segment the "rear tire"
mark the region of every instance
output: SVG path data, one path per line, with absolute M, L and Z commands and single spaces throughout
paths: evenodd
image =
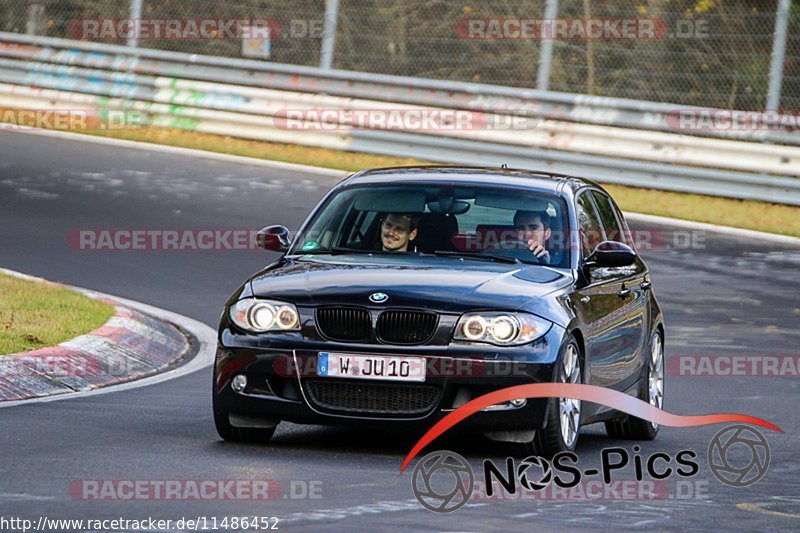
M 548 398 L 546 426 L 537 430 L 534 439 L 529 443 L 525 443 L 525 450 L 528 455 L 537 454 L 544 457 L 549 458 L 560 452 L 576 450 L 581 418 L 581 400 L 558 398 Z M 582 358 L 580 348 L 574 337 L 570 335 L 563 346 L 556 363 L 554 382 L 578 384 L 583 383 L 582 366 Z
M 664 389 L 664 365 L 663 342 L 660 331 L 656 331 L 651 337 L 647 361 L 643 369 L 642 376 L 639 383 L 638 398 L 660 409 L 663 407 Z M 615 439 L 638 440 L 654 440 L 659 430 L 659 425 L 632 416 L 628 415 L 614 420 L 606 421 L 605 425 L 608 436 Z

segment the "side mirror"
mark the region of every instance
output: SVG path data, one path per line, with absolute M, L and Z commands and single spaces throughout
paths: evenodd
M 594 250 L 584 261 L 584 266 L 589 267 L 620 267 L 632 265 L 636 259 L 636 252 L 630 247 L 623 243 L 615 241 L 604 241 L 597 245 Z
M 274 251 L 283 252 L 287 251 L 290 245 L 289 231 L 285 226 L 277 225 L 262 228 L 257 234 L 257 243 L 259 247 L 269 251 Z

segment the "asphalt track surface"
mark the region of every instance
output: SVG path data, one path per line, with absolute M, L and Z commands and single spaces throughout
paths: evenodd
M 800 421 L 797 377 L 707 377 L 667 376 L 665 409 L 682 414 L 737 412 L 766 418 L 785 430 L 783 435 L 763 429 L 772 449 L 769 473 L 758 483 L 746 488 L 731 488 L 714 479 L 705 462 L 709 441 L 721 427 L 663 428 L 656 441 L 641 443 L 641 455 L 693 449 L 697 454 L 701 472 L 689 482 L 667 479 L 669 494 L 688 496 L 641 500 L 619 497 L 590 501 L 562 499 L 472 503 L 449 515 L 435 514 L 418 505 L 411 492 L 410 471 L 400 476 L 400 463 L 419 435 L 282 424 L 270 446 L 226 444 L 216 436 L 211 417 L 210 368 L 169 382 L 118 393 L 0 409 L 0 514 L 4 517 L 110 519 L 255 516 L 278 517 L 280 530 L 413 530 L 466 531 L 552 529 L 800 529 Z M 224 301 L 245 277 L 274 258 L 273 254 L 257 251 L 80 251 L 67 246 L 67 232 L 77 229 L 257 228 L 280 222 L 294 229 L 335 180 L 311 174 L 6 132 L 0 135 L 0 266 L 129 298 L 183 314 L 215 327 Z M 800 342 L 797 277 L 800 266 L 800 248 L 702 231 L 700 249 L 676 249 L 674 228 L 650 225 L 667 246 L 642 251 L 651 269 L 656 293 L 666 314 L 666 355 L 797 355 Z M 71 482 L 85 480 L 209 480 L 266 479 L 279 481 L 284 492 L 272 501 L 81 500 L 68 492 Z M 457 434 L 437 440 L 432 449 L 450 449 L 467 457 L 478 472 L 483 458 L 503 459 L 510 450 L 479 435 Z M 622 445 L 632 452 L 633 443 L 609 440 L 599 425 L 583 430 L 578 450 L 581 468 L 599 467 L 602 448 Z M 321 482 L 321 498 L 301 498 L 303 481 Z M 615 479 L 633 480 L 631 466 L 615 474 Z M 293 481 L 299 498 L 284 497 Z

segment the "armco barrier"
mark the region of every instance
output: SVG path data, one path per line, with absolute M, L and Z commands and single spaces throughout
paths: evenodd
M 667 133 L 656 115 L 642 110 L 638 127 L 647 122 L 651 128 L 636 130 L 625 128 L 617 107 L 625 102 L 597 99 L 591 112 L 581 111 L 576 95 L 572 109 L 553 121 L 550 104 L 566 96 L 516 89 L 314 69 L 249 61 L 225 59 L 0 33 L 0 107 L 24 109 L 54 107 L 91 109 L 101 113 L 111 109 L 138 110 L 147 124 L 263 140 L 419 158 L 445 162 L 537 168 L 590 177 L 606 182 L 800 205 L 800 147 L 775 145 Z M 394 110 L 422 110 L 461 109 L 481 112 L 486 122 L 516 120 L 514 129 L 465 128 L 440 130 L 368 129 L 343 124 L 333 129 L 292 130 L 280 125 L 280 113 L 289 110 L 365 110 L 390 108 Z M 752 136 L 776 142 L 778 131 L 752 131 Z M 797 144 L 798 135 L 786 133 L 779 141 Z M 601 116 L 615 127 L 601 125 Z M 644 102 L 626 102 L 640 108 Z

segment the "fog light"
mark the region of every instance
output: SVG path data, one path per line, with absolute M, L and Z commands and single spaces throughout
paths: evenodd
M 247 377 L 243 374 L 237 374 L 232 380 L 231 385 L 232 389 L 236 392 L 243 392 L 247 385 Z
M 514 399 L 510 400 L 510 404 L 515 407 L 521 407 L 525 405 L 527 400 L 523 398 L 519 398 L 521 399 Z

